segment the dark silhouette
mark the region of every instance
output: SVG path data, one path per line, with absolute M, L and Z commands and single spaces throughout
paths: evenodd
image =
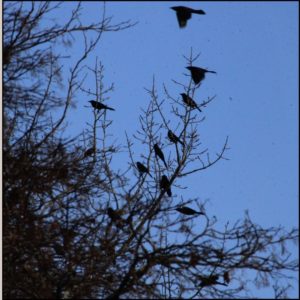
M 204 215 L 204 213 L 202 212 L 198 212 L 188 207 L 184 206 L 182 207 L 180 207 L 176 208 L 177 211 L 183 214 L 188 215 L 193 215 L 197 214 L 200 215 Z
M 136 163 L 139 173 L 140 171 L 140 174 L 145 173 L 149 174 L 152 178 L 153 178 L 149 171 L 149 170 L 146 166 L 139 162 Z
M 167 177 L 166 175 L 163 175 L 160 182 L 160 187 L 161 189 L 166 191 L 169 197 L 170 196 L 171 198 L 172 194 L 170 186 L 170 182 Z
M 164 155 L 162 151 L 159 147 L 158 144 L 154 144 L 154 149 L 156 157 L 157 156 L 163 161 L 166 168 L 167 168 L 167 165 L 165 161 Z
M 105 109 L 111 110 L 115 111 L 116 110 L 112 108 L 105 105 L 105 104 L 92 100 L 89 101 L 94 108 L 98 110 Z
M 170 8 L 176 11 L 177 18 L 179 25 L 180 28 L 184 28 L 187 24 L 187 20 L 191 19 L 192 15 L 192 13 L 203 15 L 205 15 L 205 12 L 202 10 L 197 10 L 182 6 L 175 6 Z
M 122 219 L 117 212 L 110 207 L 107 210 L 108 217 L 109 216 L 112 220 L 112 221 L 116 222 L 118 221 L 122 221 Z
M 87 149 L 84 154 L 84 158 L 89 157 L 87 156 L 92 156 L 95 151 L 95 147 L 90 147 L 92 148 Z
M 199 108 L 194 100 L 186 94 L 185 93 L 181 93 L 182 98 L 184 103 L 188 106 L 194 109 L 195 108 L 199 110 L 201 112 L 203 111 Z
M 201 280 L 200 287 L 203 287 L 217 284 L 227 286 L 227 284 L 223 283 L 222 283 L 218 281 L 219 277 L 218 275 L 212 275 L 208 277 L 200 276 L 199 277 Z
M 197 84 L 201 82 L 205 77 L 205 73 L 212 73 L 216 74 L 216 72 L 214 71 L 210 71 L 199 67 L 189 66 L 185 68 L 191 71 L 191 76 L 195 84 Z
M 225 281 L 228 285 L 230 281 L 230 279 L 229 272 L 227 271 L 225 271 L 223 275 L 224 283 Z
M 179 142 L 181 144 L 182 144 L 183 147 L 184 145 L 184 143 L 178 138 L 180 137 L 178 137 L 170 130 L 168 130 L 168 137 L 170 141 L 176 144 Z

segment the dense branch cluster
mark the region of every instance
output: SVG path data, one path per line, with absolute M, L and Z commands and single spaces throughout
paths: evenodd
M 276 298 L 284 296 L 289 289 L 278 281 L 289 278 L 285 272 L 298 270 L 298 262 L 291 257 L 288 242 L 298 240 L 298 232 L 295 228 L 288 232 L 281 228 L 263 228 L 252 221 L 247 212 L 244 218 L 219 229 L 216 218 L 211 218 L 205 203 L 198 198 L 185 200 L 181 180 L 204 170 L 225 159 L 225 152 L 229 149 L 227 137 L 218 154 L 212 157 L 199 138 L 199 126 L 205 119 L 205 109 L 216 96 L 200 100 L 197 94 L 205 74 L 214 72 L 194 66 L 199 56 L 192 55 L 185 57 L 189 72 L 186 83 L 174 81 L 182 90 L 182 95 L 174 95 L 164 86 L 164 99 L 157 94 L 155 81 L 146 91 L 150 99 L 148 107 L 143 110 L 139 119 L 139 127 L 132 137 L 127 136 L 128 169 L 115 171 L 112 163 L 125 148 L 111 140 L 110 128 L 115 107 L 106 102 L 114 88 L 113 84 L 107 87 L 103 83 L 104 67 L 97 57 L 93 68 L 83 65 L 100 41 L 103 32 L 113 32 L 133 27 L 133 23 L 129 21 L 113 24 L 112 16 L 107 18 L 104 5 L 101 22 L 83 25 L 80 20 L 82 4 L 77 3 L 64 25 L 45 26 L 43 22 L 49 14 L 60 10 L 63 3 L 37 2 L 39 3 L 5 2 L 3 16 L 3 180 L 3 294 L 4 298 L 151 298 L 237 298 L 248 293 L 248 282 L 238 274 L 245 269 L 255 271 L 254 283 L 258 286 L 267 286 L 275 279 L 274 290 Z M 79 136 L 67 137 L 68 114 L 78 93 L 89 99 L 93 117 Z M 62 67 L 63 54 L 56 54 L 57 44 L 62 41 L 66 47 L 71 43 L 74 35 L 81 35 L 85 42 L 82 53 L 68 73 Z M 87 73 L 93 75 L 96 83 L 93 91 L 85 87 Z M 198 10 L 186 11 L 180 15 L 176 17 L 184 17 L 178 24 L 185 24 L 191 13 L 204 14 Z M 142 147 L 146 150 L 140 155 L 135 152 Z

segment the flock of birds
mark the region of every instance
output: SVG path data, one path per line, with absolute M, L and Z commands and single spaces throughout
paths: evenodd
M 197 10 L 182 6 L 175 6 L 170 8 L 175 11 L 180 29 L 186 27 L 187 21 L 192 18 L 192 14 L 206 15 L 203 10 Z M 215 74 L 217 73 L 200 67 L 192 66 L 185 67 L 190 71 L 191 77 L 195 85 L 200 84 L 205 78 L 206 73 L 211 73 Z M 206 277 L 201 276 L 201 282 L 200 286 L 202 287 L 215 284 L 227 285 L 230 280 L 228 272 L 223 273 L 224 283 L 218 281 L 219 275 L 213 275 Z M 160 182 L 160 189 L 170 197 L 172 196 L 171 185 L 167 175 L 162 175 Z M 183 103 L 192 109 L 197 109 L 200 113 L 202 111 L 199 106 L 190 96 L 185 93 L 181 93 Z M 116 223 L 119 227 L 123 227 L 123 220 L 116 210 L 109 207 L 107 213 L 111 220 Z M 190 207 L 180 206 L 175 210 L 185 215 L 204 215 L 204 213 L 196 211 Z M 92 107 L 97 110 L 108 110 L 115 111 L 115 109 L 95 100 L 90 100 Z M 156 157 L 159 158 L 163 163 L 167 170 L 168 167 L 163 152 L 157 143 L 153 147 Z M 170 141 L 175 144 L 179 143 L 183 146 L 185 145 L 176 134 L 169 129 L 167 135 Z M 148 168 L 142 163 L 138 161 L 136 165 L 140 175 L 147 174 L 153 178 Z M 94 147 L 89 149 L 85 152 L 85 157 L 90 156 L 94 153 L 95 149 Z

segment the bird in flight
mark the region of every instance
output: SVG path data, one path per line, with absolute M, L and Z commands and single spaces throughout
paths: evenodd
M 206 15 L 204 11 L 200 9 L 198 10 L 182 6 L 174 6 L 170 8 L 177 12 L 176 13 L 178 22 L 180 28 L 182 28 L 186 27 L 187 23 L 188 20 L 191 19 L 193 13 L 202 15 Z
M 159 147 L 157 143 L 153 145 L 155 146 L 154 147 L 155 155 L 157 156 L 163 161 L 166 168 L 167 168 L 167 165 L 165 161 L 164 155 L 162 151 Z
M 176 144 L 179 142 L 181 144 L 182 144 L 183 147 L 184 145 L 184 143 L 178 138 L 180 137 L 178 137 L 170 130 L 168 130 L 168 137 L 170 141 Z
M 193 215 L 197 214 L 200 215 L 204 215 L 204 213 L 202 212 L 198 212 L 193 209 L 190 208 L 185 206 L 180 207 L 176 208 L 177 211 L 183 214 L 188 215 Z
M 166 191 L 169 197 L 173 196 L 172 195 L 172 194 L 170 186 L 170 182 L 167 177 L 168 176 L 164 175 L 161 177 L 160 184 L 160 188 L 165 191 Z
M 94 100 L 91 100 L 89 101 L 94 108 L 98 110 L 105 109 L 111 110 L 115 111 L 116 110 L 112 108 L 107 106 L 104 104 Z
M 199 67 L 189 66 L 185 68 L 191 71 L 191 76 L 195 84 L 199 84 L 205 77 L 205 73 L 212 73 L 216 74 L 216 72 L 201 68 Z
M 146 166 L 139 162 L 136 163 L 139 173 L 140 171 L 140 174 L 145 173 L 149 174 L 152 178 L 153 178 L 149 171 L 149 170 Z
M 199 112 L 201 112 L 203 111 L 199 108 L 194 100 L 186 94 L 185 93 L 181 93 L 182 98 L 184 103 L 188 106 L 194 109 L 195 108 L 199 110 Z

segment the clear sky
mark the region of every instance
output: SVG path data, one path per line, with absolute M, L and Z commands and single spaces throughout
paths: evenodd
M 205 110 L 206 121 L 202 123 L 200 134 L 204 150 L 207 146 L 212 154 L 219 152 L 228 134 L 230 149 L 225 156 L 231 160 L 221 162 L 201 173 L 192 175 L 189 179 L 188 189 L 184 191 L 174 191 L 178 198 L 198 197 L 203 200 L 211 199 L 206 211 L 210 215 L 216 215 L 220 221 L 233 223 L 244 215 L 244 211 L 248 209 L 253 220 L 264 227 L 284 225 L 287 229 L 298 226 L 299 211 L 298 167 L 299 163 L 298 128 L 299 69 L 298 8 L 298 2 L 168 2 L 107 2 L 106 6 L 107 14 L 113 16 L 113 23 L 130 19 L 139 22 L 136 26 L 124 31 L 104 34 L 103 39 L 87 63 L 93 67 L 97 55 L 105 67 L 105 84 L 115 83 L 115 89 L 108 103 L 117 110 L 109 113 L 114 121 L 111 132 L 120 143 L 125 142 L 125 130 L 131 135 L 137 128 L 140 108 L 146 108 L 149 98 L 144 88 L 152 86 L 152 79 L 155 74 L 159 98 L 163 100 L 162 84 L 165 83 L 173 95 L 180 97 L 178 87 L 173 84 L 172 79 L 187 82 L 184 55 L 189 56 L 192 46 L 195 53 L 201 52 L 201 56 L 195 65 L 217 71 L 217 75 L 208 75 L 200 89 L 198 103 L 209 96 L 217 95 L 216 99 Z M 81 99 L 77 97 L 77 106 L 69 119 L 73 132 L 80 132 L 84 127 L 87 120 L 92 120 L 92 110 L 84 107 L 89 99 Z M 168 7 L 175 5 L 183 5 L 204 10 L 207 15 L 193 15 L 186 28 L 180 29 L 177 22 L 175 12 Z M 83 20 L 100 20 L 102 3 L 86 2 L 82 13 Z M 127 162 L 116 158 L 113 162 L 116 167 L 126 167 Z M 86 88 L 94 89 L 94 78 L 90 77 L 85 84 Z M 74 59 L 80 47 L 75 46 L 68 50 Z M 137 159 L 143 150 L 136 142 L 135 154 Z M 64 3 L 66 14 L 70 12 L 71 4 Z M 296 288 L 292 294 L 297 295 Z

